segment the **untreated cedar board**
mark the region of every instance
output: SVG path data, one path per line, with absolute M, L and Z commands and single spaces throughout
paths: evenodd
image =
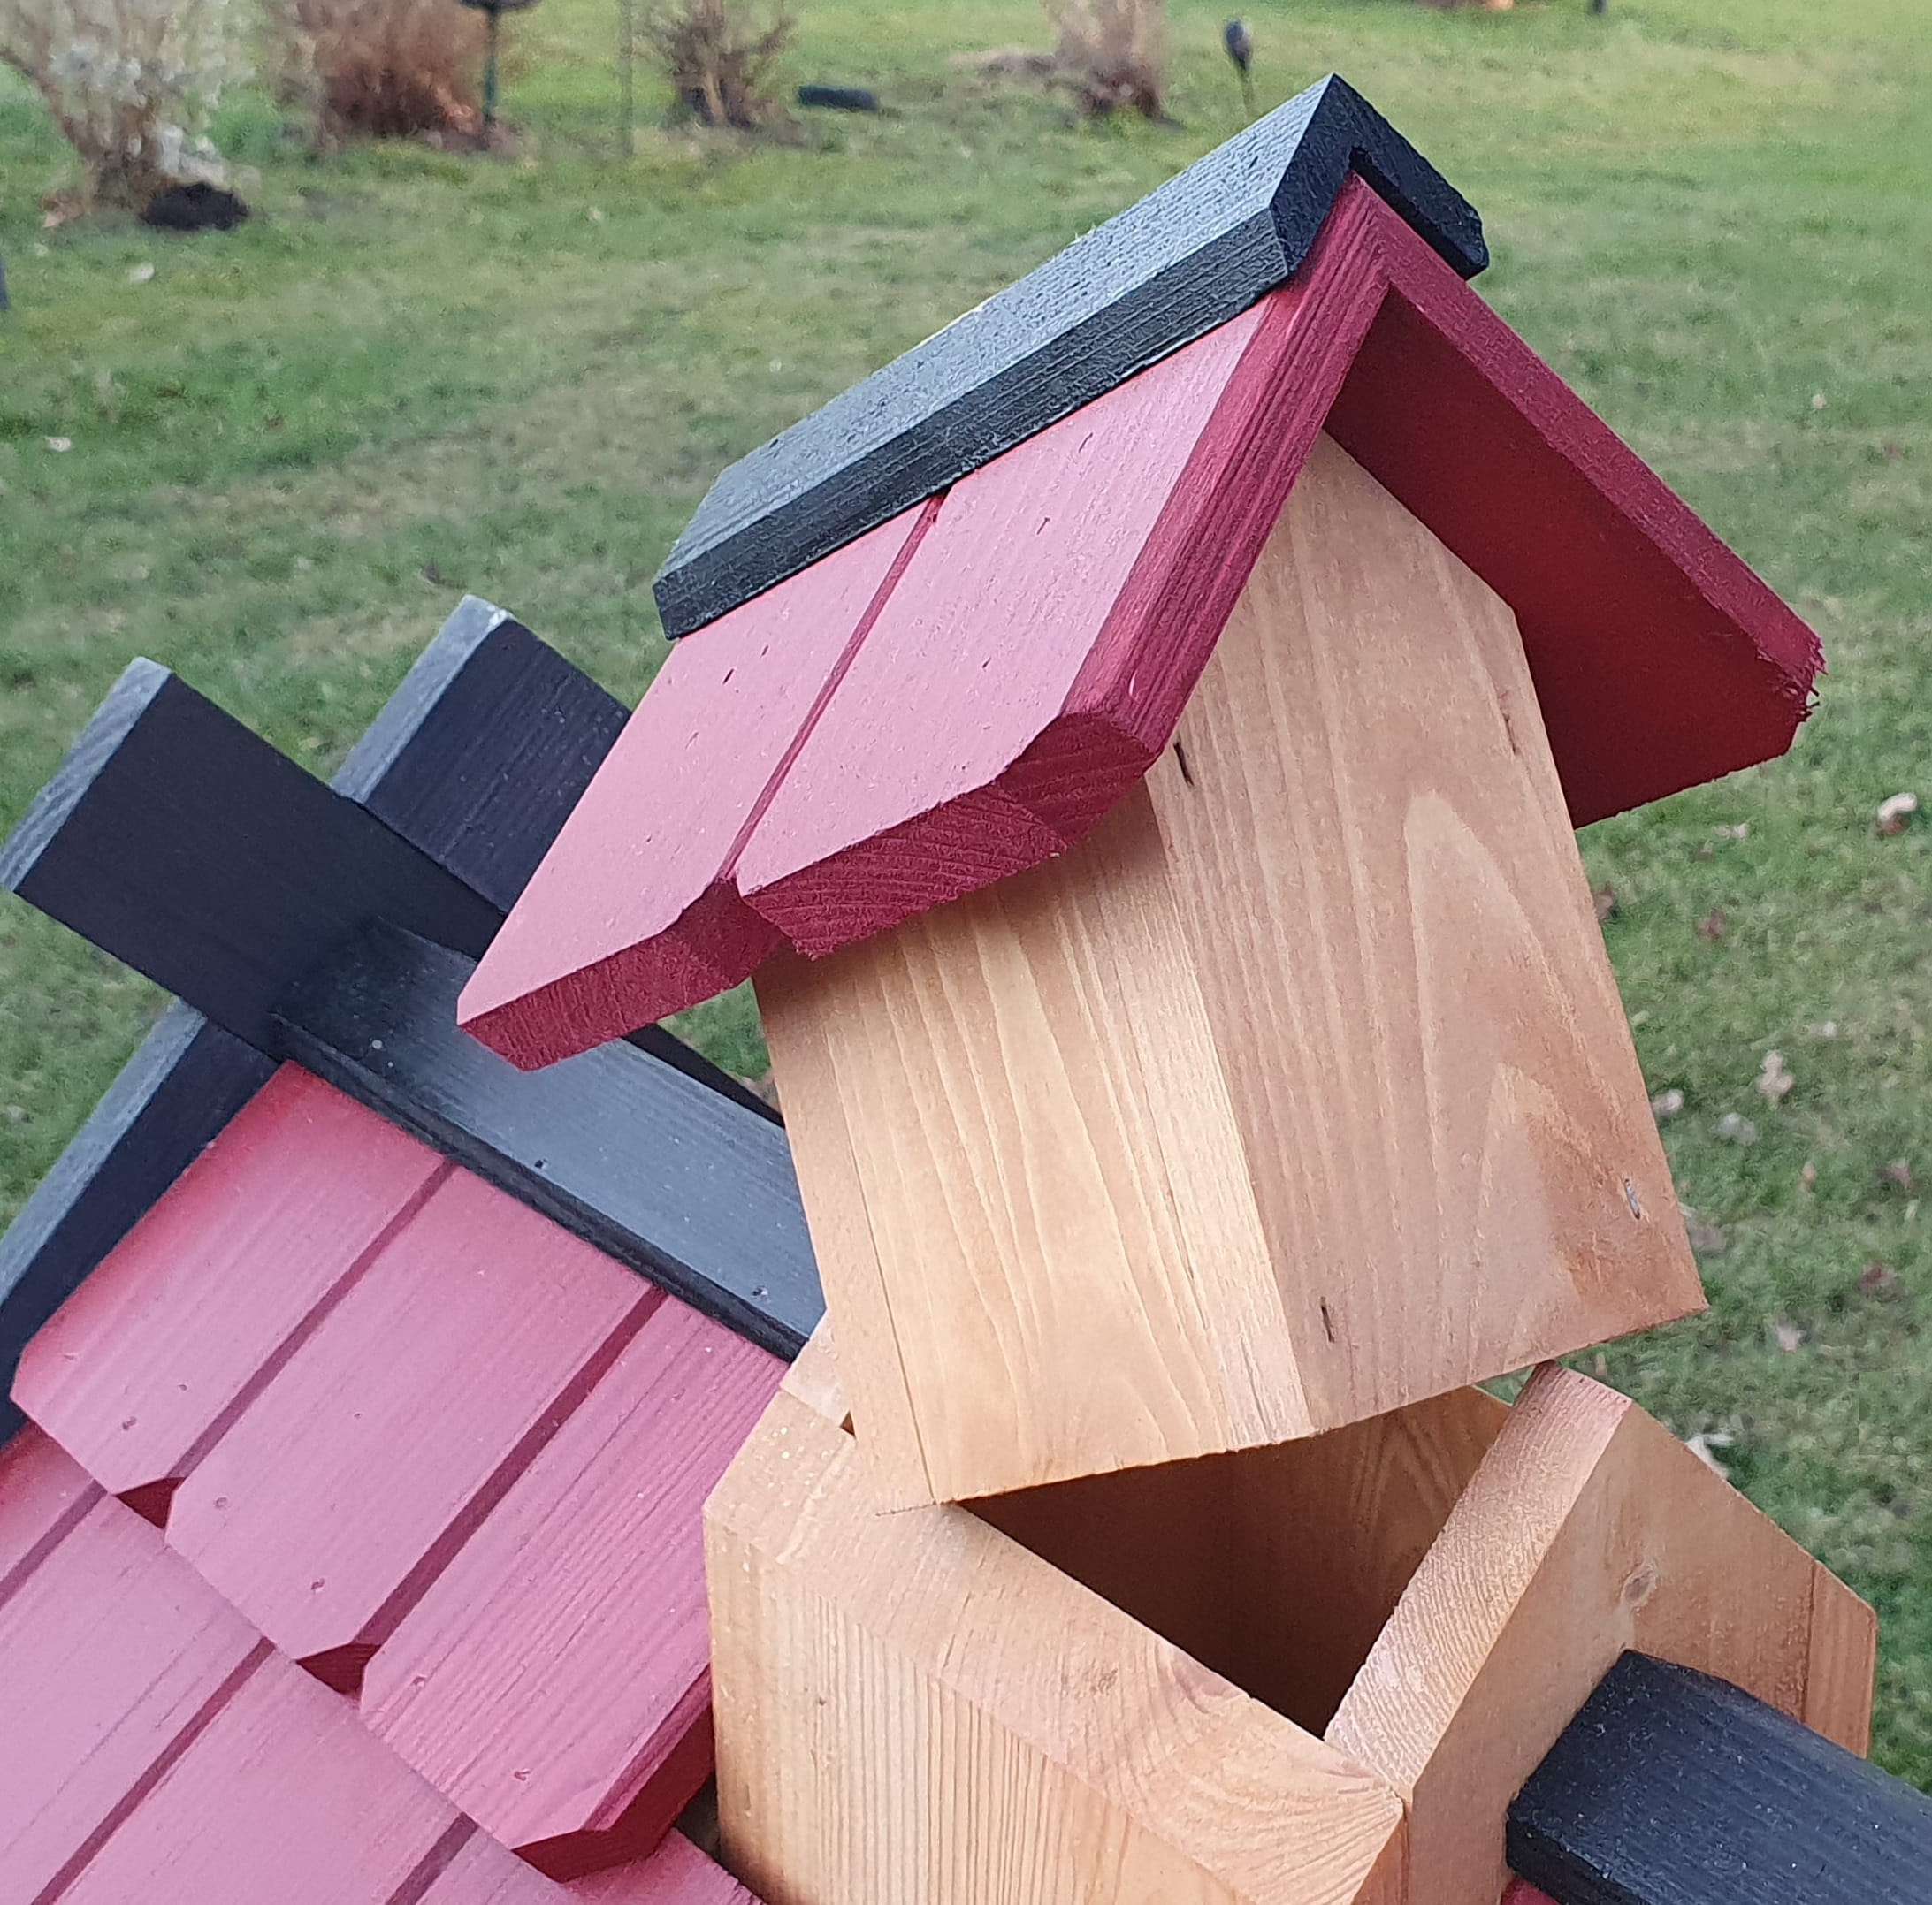
M 1333 1744 L 1386 1776 L 1409 1807 L 1413 1870 L 1431 1874 L 1432 1896 L 1455 1905 L 1495 1898 L 1506 1881 L 1503 1818 L 1511 1800 L 1617 1655 L 1633 1646 L 1721 1675 L 1795 1716 L 1818 1710 L 1812 1697 L 1812 1614 L 1822 1568 L 1660 1425 L 1624 1398 L 1554 1364 L 1535 1375 L 1408 1589 L 1325 1734 Z M 1863 1724 L 1872 1694 L 1833 1672 L 1825 1729 L 1843 1738 Z
M 913 510 L 842 549 L 835 557 L 735 613 L 697 644 L 674 650 L 462 994 L 462 1023 L 521 1066 L 534 1066 L 592 1046 L 739 983 L 776 941 L 772 928 L 741 905 L 731 882 L 737 856 L 798 742 L 841 673 L 924 516 Z M 524 1033 L 531 994 L 545 1002 L 543 1032 Z M 507 1019 L 497 1010 L 507 1002 L 518 1009 Z
M 1194 339 L 1233 317 L 1298 272 L 1352 171 L 1367 179 L 1463 276 L 1479 272 L 1488 262 L 1476 211 L 1346 82 L 1331 74 L 1266 116 L 1143 200 L 723 472 L 676 544 L 654 584 L 661 618 L 674 638 L 708 622 L 892 515 L 933 494 Z
M 388 1905 L 424 1866 L 433 1867 L 472 1830 L 440 1797 L 401 1766 L 358 1726 L 353 1707 L 263 1645 L 254 1665 L 61 1894 L 62 1905 Z
M 371 1730 L 499 1840 L 560 1878 L 634 1856 L 655 1845 L 709 1772 L 708 1670 L 699 1507 L 775 1387 L 783 1364 L 668 1299 L 374 1657 L 364 1675 L 361 1708 Z
M 1631 1651 L 1618 1659 L 1536 1770 L 1509 1810 L 1509 1861 L 1561 1905 L 1922 1905 L 1932 1887 L 1932 1800 L 1725 1681 Z
M 965 1499 L 1070 1476 L 1264 1444 L 1361 1419 L 1696 1308 L 1697 1279 L 1508 609 L 1334 445 L 1317 444 L 1195 693 L 1173 749 L 1079 850 L 813 964 L 775 960 L 758 987 L 860 1444 L 890 1500 Z
M 174 1496 L 167 1539 L 279 1650 L 341 1690 L 353 1690 L 364 1663 L 560 1427 L 662 1298 L 621 1266 L 481 1181 L 460 1172 L 445 1180 L 232 1424 Z
M 0 1905 L 32 1905 L 73 1872 L 223 1696 L 227 1687 L 264 1650 L 249 1624 L 164 1547 L 159 1534 L 124 1505 L 91 1490 L 91 1505 L 0 1602 L 0 1687 L 5 1689 L 5 1723 L 0 1726 Z M 18 1511 L 13 1491 L 26 1479 L 17 1464 L 0 1465 L 0 1552 L 4 1552 Z M 68 1459 L 28 1431 L 32 1466 L 71 1480 L 76 1473 Z
M 779 1394 L 706 1508 L 721 1820 L 727 1857 L 775 1905 L 1098 1905 L 1144 1898 L 1172 1905 L 1394 1905 L 1406 1898 L 1401 1805 L 1378 1779 L 1225 1681 L 965 1510 L 947 1506 L 886 1515 L 874 1507 L 851 1439 L 795 1397 Z
M 267 1378 L 291 1345 L 449 1169 L 431 1151 L 292 1065 L 271 1080 L 27 1347 L 14 1382 L 15 1401 L 114 1495 L 140 1491 L 143 1507 L 158 1520 L 168 1493 Z
M 281 1047 L 313 1071 L 693 1305 L 779 1355 L 794 1354 L 823 1314 L 823 1300 L 784 1131 L 623 1043 L 587 1053 L 554 1070 L 525 1076 L 455 1026 L 455 1001 L 471 966 L 462 956 L 378 924 L 281 1002 L 278 1024 Z
M 1507 1419 L 1507 1406 L 1479 1390 L 1466 1389 L 1300 1442 L 1066 1482 L 971 1504 L 977 1515 L 1284 1717 L 1317 1734 L 1326 1726 L 1455 1504 Z

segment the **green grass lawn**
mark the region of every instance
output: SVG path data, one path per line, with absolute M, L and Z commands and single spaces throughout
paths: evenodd
M 548 0 L 516 19 L 506 109 L 526 133 L 517 161 L 471 161 L 404 146 L 308 157 L 258 95 L 234 96 L 218 129 L 260 215 L 238 233 L 169 241 L 118 219 L 40 230 L 39 197 L 71 177 L 35 101 L 0 73 L 0 233 L 16 309 L 0 323 L 0 819 L 11 823 L 128 656 L 160 658 L 320 771 L 331 767 L 465 588 L 511 607 L 627 698 L 641 692 L 661 652 L 648 578 L 717 468 L 1038 261 L 1236 129 L 1240 95 L 1217 48 L 1222 5 L 1178 0 L 1172 127 L 1081 128 L 1040 93 L 948 67 L 948 53 L 1044 37 L 1033 9 L 997 0 L 806 0 L 790 76 L 875 85 L 894 110 L 878 119 L 813 121 L 796 144 L 746 149 L 650 130 L 621 162 L 606 0 Z M 1913 0 L 1617 0 L 1597 19 L 1577 0 L 1444 15 L 1398 0 L 1265 0 L 1251 16 L 1268 103 L 1333 67 L 1360 85 L 1482 208 L 1497 258 L 1483 292 L 1821 630 L 1832 673 L 1791 758 L 1590 830 L 1585 858 L 1619 901 L 1607 932 L 1652 1088 L 1685 1094 L 1665 1136 L 1684 1196 L 1723 1237 L 1703 1258 L 1713 1307 L 1703 1319 L 1585 1359 L 1685 1434 L 1722 1430 L 1737 1482 L 1881 1608 L 1879 1757 L 1932 1786 L 1932 816 L 1895 839 L 1875 835 L 1876 804 L 1908 788 L 1932 803 L 1932 8 Z M 136 1039 L 157 1002 L 149 990 L 10 899 L 0 920 L 0 1218 L 26 1195 Z M 758 1069 L 755 1023 L 742 998 L 701 1014 L 696 1035 L 738 1070 Z M 1753 1087 L 1772 1048 L 1797 1080 L 1779 1107 Z M 1716 1135 L 1730 1111 L 1755 1120 L 1752 1146 Z

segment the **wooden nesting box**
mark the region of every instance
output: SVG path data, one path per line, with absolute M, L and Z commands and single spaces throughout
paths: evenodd
M 787 1383 L 706 1508 L 721 1825 L 736 1870 L 771 1905 L 1495 1905 L 1505 1886 L 1504 1817 L 1511 1800 L 1610 1665 L 1630 1647 L 1716 1674 L 1858 1752 L 1868 1728 L 1875 1627 L 1869 1610 L 1635 1405 L 1582 1376 L 1546 1367 L 1512 1409 L 1468 1389 L 1294 1444 L 1056 1484 L 977 1505 L 882 1513 L 825 1387 Z
M 544 1064 L 759 973 L 760 995 L 860 1444 L 882 1503 L 945 1501 L 1312 1435 L 1691 1310 L 1701 1295 L 1574 846 L 1572 826 L 1782 750 L 1805 710 L 1814 639 L 1463 285 L 1483 257 L 1470 210 L 1339 81 L 1314 91 L 722 477 L 660 580 L 668 626 L 705 625 L 681 642 L 462 994 L 463 1023 L 519 1064 Z

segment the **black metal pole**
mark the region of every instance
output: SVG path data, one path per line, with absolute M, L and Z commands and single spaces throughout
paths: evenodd
M 493 5 L 485 9 L 488 24 L 485 72 L 485 76 L 483 133 L 485 144 L 488 146 L 496 121 L 498 97 L 498 62 L 500 8 Z

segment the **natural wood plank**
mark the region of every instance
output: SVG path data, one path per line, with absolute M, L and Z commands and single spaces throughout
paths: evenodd
M 849 1429 L 850 1417 L 829 1323 L 821 1322 L 788 1369 L 779 1386 L 783 1391 L 799 1398 L 833 1425 Z
M 277 1023 L 283 1047 L 316 1073 L 689 1302 L 780 1355 L 795 1353 L 824 1313 L 822 1295 L 783 1130 L 646 1054 L 618 1042 L 536 1074 L 523 1074 L 457 1028 L 454 1002 L 471 966 L 460 956 L 377 923 L 279 1002 Z
M 363 1680 L 362 1711 L 373 1732 L 491 1833 L 553 1876 L 566 1877 L 639 1855 L 655 1845 L 709 1772 L 708 1678 L 699 1505 L 776 1387 L 783 1364 L 668 1298 L 374 1657 Z
M 358 1725 L 352 1707 L 265 1646 L 256 1664 L 60 1894 L 62 1905 L 387 1905 L 424 1866 L 433 1869 L 471 1831 L 434 1792 L 399 1764 Z
M 433 1153 L 292 1065 L 279 1071 L 27 1348 L 15 1382 L 15 1401 L 113 1494 L 141 1491 L 143 1509 L 160 1520 L 168 1494 L 267 1378 L 318 1313 L 350 1284 L 384 1238 L 409 1215 L 447 1168 Z
M 1182 720 L 1176 747 L 1076 851 L 811 965 L 774 961 L 759 991 L 859 1439 L 888 1500 L 962 1499 L 1071 1476 L 1264 1444 L 1360 1419 L 1695 1308 L 1701 1295 L 1508 610 L 1341 451 L 1325 442 L 1313 453 Z
M 1633 1403 L 1566 1369 L 1550 1365 L 1534 1377 L 1413 1579 L 1325 1734 L 1331 1742 L 1386 1776 L 1409 1805 L 1413 1864 L 1445 1901 L 1494 1899 L 1507 1882 L 1502 1824 L 1508 1803 L 1617 1655 L 1631 1646 L 1720 1675 L 1795 1716 L 1806 1711 L 1815 1562 Z M 1831 1726 L 1844 1730 L 1871 1695 L 1840 1683 Z
M 354 1690 L 367 1660 L 531 1462 L 662 1299 L 621 1266 L 479 1180 L 459 1172 L 440 1185 L 227 1430 L 174 1495 L 167 1540 L 280 1650 L 342 1691 Z
M 1821 1565 L 1814 1573 L 1810 1650 L 1802 1718 L 1806 1726 L 1847 1750 L 1863 1756 L 1869 1750 L 1878 1634 L 1876 1612 Z
M 1508 1812 L 1509 1861 L 1561 1905 L 1922 1905 L 1932 1871 L 1932 1800 L 1723 1680 L 1630 1651 L 1620 1657 L 1530 1779 Z
M 0 1688 L 4 1688 L 5 1721 L 0 1727 L 0 1905 L 28 1905 L 54 1893 L 115 1825 L 263 1649 L 248 1624 L 163 1545 L 160 1534 L 120 1504 L 73 1486 L 79 1471 L 43 1441 L 30 1456 L 31 1466 L 91 1505 L 0 1602 Z M 26 1492 L 22 1460 L 0 1457 L 0 1543 L 10 1545 Z
M 882 1513 L 874 1507 L 853 1442 L 798 1398 L 780 1394 L 707 1506 L 722 1829 L 728 1857 L 772 1905 L 1097 1905 L 1116 1900 L 1162 1900 L 1165 1905 L 1325 1905 L 1404 1898 L 1401 1807 L 1378 1780 L 961 1508 Z
M 1480 271 L 1487 261 L 1475 210 L 1346 82 L 1331 75 L 1253 125 L 1179 177 L 723 473 L 678 541 L 654 586 L 662 621 L 673 637 L 708 622 L 897 512 L 945 487 L 1242 309 L 1297 273 L 1355 166 L 1465 276 Z
M 924 518 L 915 509 L 851 544 L 829 560 L 738 609 L 699 644 L 675 650 L 602 765 L 462 994 L 462 1024 L 522 1067 L 548 1063 L 705 999 L 740 981 L 775 943 L 774 930 L 740 904 L 729 880 L 741 846 Z
M 1372 1420 L 1283 1445 L 1058 1483 L 974 1503 L 974 1513 L 1279 1713 L 1317 1734 L 1325 1728 L 1508 1414 L 1507 1406 L 1478 1390 L 1466 1389 Z

